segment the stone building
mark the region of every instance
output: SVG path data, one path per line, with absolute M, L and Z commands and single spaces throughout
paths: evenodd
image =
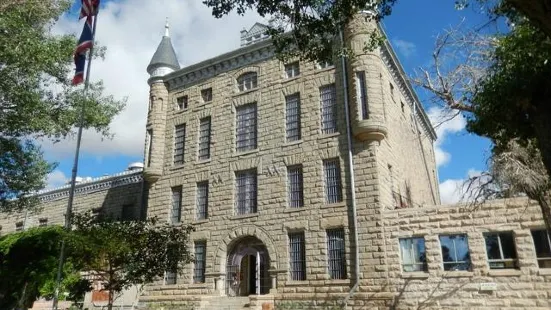
M 523 198 L 492 201 L 476 208 L 466 205 L 441 206 L 433 145 L 436 135 L 389 42 L 372 52 L 365 52 L 362 47 L 374 26 L 361 13 L 357 15 L 343 31 L 344 42 L 358 56 L 344 64 L 337 57 L 331 62 L 315 63 L 296 60 L 282 62 L 278 60 L 261 23 L 241 32 L 241 48 L 181 69 L 167 29 L 148 67 L 150 92 L 143 174 L 144 182 L 138 180 L 142 172 L 126 172 L 123 177 L 137 178 L 132 185 L 117 187 L 120 191 L 110 205 L 115 209 L 133 203 L 136 216 L 156 216 L 169 222 L 190 224 L 195 227 L 189 244 L 196 260 L 178 274 L 168 269 L 164 278 L 148 286 L 140 299 L 140 308 L 149 309 L 243 309 L 323 309 L 335 309 L 332 305 L 345 305 L 349 309 L 551 309 L 551 240 L 537 205 Z M 105 204 L 104 190 L 77 196 L 77 201 L 90 199 L 89 206 Z M 45 207 L 62 215 L 63 209 L 46 201 Z M 13 226 L 12 218 L 4 227 Z

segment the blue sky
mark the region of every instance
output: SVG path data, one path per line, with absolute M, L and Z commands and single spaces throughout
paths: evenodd
M 213 19 L 209 10 L 196 0 L 120 0 L 103 2 L 98 21 L 97 40 L 108 49 L 105 61 L 94 62 L 91 73 L 92 79 L 102 79 L 105 83 L 107 92 L 119 98 L 128 97 L 127 109 L 113 122 L 114 140 L 103 140 L 94 132 L 85 132 L 78 175 L 94 177 L 121 172 L 132 162 L 142 162 L 148 92 L 146 67 L 164 31 L 164 23 L 167 16 L 171 22 L 171 36 L 182 67 L 239 47 L 239 30 L 252 26 L 255 21 L 263 21 L 257 16 L 248 13 L 245 17 L 232 16 L 219 20 Z M 414 69 L 429 64 L 436 35 L 445 28 L 459 23 L 465 17 L 467 24 L 479 25 L 487 18 L 471 9 L 460 11 L 455 10 L 453 0 L 418 0 L 414 1 L 400 0 L 395 7 L 392 14 L 384 20 L 384 27 L 407 73 L 413 73 Z M 490 146 L 488 140 L 466 133 L 463 120 L 455 120 L 439 128 L 440 138 L 436 145 L 437 152 L 448 160 L 438 166 L 443 200 L 450 202 L 456 201 L 459 196 L 451 191 L 470 173 L 484 169 L 486 157 Z M 46 142 L 43 146 L 47 160 L 58 162 L 60 166 L 49 176 L 49 187 L 59 186 L 70 177 L 74 154 L 75 140 L 68 140 L 55 145 Z M 82 25 L 73 15 L 67 15 L 58 22 L 54 28 L 56 33 L 79 33 Z M 423 101 L 427 98 L 425 93 L 417 92 Z M 424 102 L 427 111 L 431 111 L 432 106 Z

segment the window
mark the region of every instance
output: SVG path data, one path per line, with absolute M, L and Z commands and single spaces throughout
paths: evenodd
M 48 219 L 46 218 L 40 218 L 39 221 L 39 227 L 44 227 L 48 225 Z
M 251 103 L 238 107 L 236 111 L 237 116 L 236 133 L 236 147 L 237 151 L 242 151 L 253 150 L 257 148 L 257 107 L 256 103 Z
M 201 96 L 204 103 L 211 102 L 213 97 L 212 88 L 209 88 L 201 90 Z
M 210 158 L 211 126 L 211 117 L 209 116 L 203 118 L 200 120 L 199 131 L 198 160 L 206 160 Z
M 165 272 L 165 285 L 173 285 L 177 283 L 177 269 L 175 268 L 172 269 Z
M 257 73 L 255 72 L 248 72 L 243 74 L 237 78 L 237 82 L 239 91 L 241 92 L 253 89 L 257 87 L 258 86 L 257 77 Z
M 390 83 L 389 81 L 390 94 L 392 99 L 394 100 L 394 86 L 391 81 Z
M 405 113 L 405 105 L 403 101 L 400 101 L 402 113 Z
M 359 110 L 360 110 L 362 119 L 367 119 L 369 113 L 368 109 L 367 94 L 365 74 L 364 70 L 360 72 L 356 72 L 356 87 L 357 95 Z
M 193 283 L 205 283 L 205 276 L 206 254 L 206 241 L 196 241 L 194 246 L 195 250 L 195 257 L 193 279 Z
M 286 64 L 285 67 L 286 78 L 291 78 L 296 77 L 300 75 L 300 69 L 299 62 L 292 62 L 294 63 Z
M 302 281 L 306 280 L 306 271 L 305 248 L 305 241 L 304 232 L 289 233 L 289 242 L 290 264 L 290 279 L 294 281 Z
M 186 95 L 184 96 L 177 97 L 177 109 L 180 110 L 184 110 L 188 108 L 188 96 Z
M 319 69 L 324 69 L 334 66 L 333 61 L 321 61 L 317 63 L 318 70 Z
M 297 93 L 285 97 L 286 105 L 286 138 L 288 142 L 297 141 L 301 139 L 301 116 L 300 99 L 300 95 Z
M 424 238 L 420 237 L 413 238 L 407 238 L 399 239 L 401 253 L 402 263 L 402 267 L 404 272 L 422 271 L 427 271 L 426 258 L 425 246 L 425 242 Z
M 337 229 L 333 229 L 327 230 L 327 238 L 328 260 L 328 271 L 331 279 L 346 279 L 346 268 L 345 253 L 344 230 L 341 228 Z
M 257 172 L 255 168 L 250 170 L 236 172 L 236 209 L 238 215 L 248 214 L 257 212 Z
M 288 181 L 288 191 L 289 207 L 294 208 L 303 207 L 304 203 L 303 194 L 303 173 L 301 165 L 289 166 L 287 171 Z
M 184 162 L 184 157 L 185 137 L 186 127 L 185 123 L 180 125 L 176 125 L 175 127 L 174 134 L 174 165 L 183 164 Z
M 321 129 L 323 134 L 328 134 L 337 132 L 336 105 L 336 92 L 335 85 L 331 84 L 320 88 L 321 112 Z
M 515 248 L 514 239 L 512 232 L 500 232 L 498 233 L 488 233 L 484 235 L 485 243 L 489 266 L 490 269 L 505 269 L 518 268 L 517 261 L 517 257 Z
M 146 137 L 147 143 L 146 141 L 147 148 L 146 153 L 147 151 L 147 166 L 148 168 L 151 164 L 152 146 L 152 129 L 147 129 Z
M 172 203 L 171 207 L 170 218 L 169 219 L 171 224 L 176 224 L 180 223 L 181 219 L 181 212 L 182 190 L 182 186 L 172 187 Z
M 18 221 L 20 222 L 16 222 L 15 225 L 15 231 L 22 231 L 24 229 L 24 225 L 23 221 Z
M 208 217 L 208 197 L 209 185 L 208 181 L 205 181 L 197 183 L 197 208 L 196 213 L 197 211 L 196 217 L 198 220 L 205 219 Z
M 468 239 L 466 234 L 460 234 L 456 235 L 444 235 L 439 237 L 440 241 L 443 260 L 443 264 L 444 270 L 452 271 L 461 270 L 470 270 L 471 265 L 470 258 L 470 254 L 468 246 Z
M 343 198 L 342 195 L 342 186 L 340 172 L 340 164 L 338 158 L 333 158 L 335 159 L 324 160 L 323 164 L 324 168 L 325 188 L 326 203 L 329 204 L 335 203 L 342 202 Z
M 549 233 L 549 231 L 545 230 L 533 230 L 532 235 L 535 247 L 538 264 L 540 268 L 551 268 L 551 239 Z

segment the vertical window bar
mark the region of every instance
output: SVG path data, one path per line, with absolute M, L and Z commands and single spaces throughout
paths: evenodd
M 206 241 L 195 241 L 195 259 L 194 266 L 193 283 L 204 283 L 205 281 L 206 246 Z
M 181 210 L 182 190 L 182 186 L 177 186 L 179 187 L 173 187 L 172 190 L 172 203 L 170 217 L 170 222 L 171 224 L 175 224 L 180 223 L 181 219 Z
M 199 182 L 197 185 L 197 211 L 196 209 L 197 214 L 196 218 L 199 220 L 208 218 L 208 197 L 209 185 L 208 181 L 202 181 L 204 182 Z
M 186 129 L 185 124 L 180 124 L 182 125 L 177 125 L 175 126 L 174 151 L 174 164 L 183 164 L 184 162 L 184 153 L 185 137 L 185 133 Z
M 340 229 L 333 229 L 327 230 L 328 254 L 328 269 L 331 279 L 345 279 L 346 277 L 345 245 L 344 240 L 344 231 L 341 227 Z
M 303 188 L 303 171 L 301 165 L 296 165 L 288 167 L 288 191 L 289 207 L 294 208 L 304 207 Z
M 256 169 L 252 170 L 236 172 L 236 211 L 238 215 L 253 213 L 257 213 L 257 182 Z
M 306 280 L 306 271 L 305 248 L 305 241 L 304 232 L 299 232 L 295 233 L 289 233 L 289 242 L 290 264 L 290 276 L 291 280 L 296 281 L 301 281 Z
M 301 117 L 300 100 L 300 96 L 298 93 L 286 97 L 286 137 L 288 142 L 300 140 L 301 138 Z
M 210 158 L 210 153 L 211 131 L 211 117 L 210 116 L 201 119 L 199 129 L 199 136 L 198 159 L 200 160 L 205 160 Z
M 237 108 L 236 137 L 236 147 L 237 151 L 243 151 L 252 150 L 257 148 L 257 107 L 256 103 L 250 103 Z
M 367 93 L 365 76 L 365 72 L 361 71 L 356 73 L 356 84 L 358 103 L 360 108 L 362 119 L 367 119 L 369 114 L 367 98 Z
M 321 112 L 321 116 L 322 134 L 328 134 L 337 132 L 336 106 L 336 89 L 334 84 L 320 87 Z
M 342 186 L 340 173 L 340 169 L 339 158 L 327 160 L 324 161 L 325 187 L 326 193 L 326 203 L 330 204 L 335 203 L 342 202 L 343 199 L 342 194 Z

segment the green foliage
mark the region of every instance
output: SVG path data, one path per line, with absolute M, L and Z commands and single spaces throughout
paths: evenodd
M 241 15 L 250 10 L 256 11 L 262 17 L 269 16 L 274 18 L 275 23 L 269 27 L 268 34 L 272 36 L 276 52 L 280 58 L 298 57 L 310 60 L 329 60 L 337 53 L 342 53 L 347 51 L 334 51 L 334 39 L 340 29 L 360 10 L 366 10 L 377 11 L 376 19 L 389 15 L 396 0 L 381 0 L 376 2 L 369 0 L 343 0 L 339 1 L 325 0 L 304 0 L 300 1 L 288 0 L 277 1 L 269 0 L 204 0 L 203 3 L 212 9 L 212 13 L 217 19 L 234 11 Z M 291 28 L 291 33 L 283 33 Z M 370 42 L 366 42 L 366 46 L 372 45 Z
M 74 221 L 75 229 L 72 234 L 71 246 L 80 253 L 86 270 L 90 271 L 102 282 L 104 289 L 109 291 L 111 304 L 113 300 L 113 295 L 133 285 L 150 283 L 163 276 L 165 271 L 176 269 L 181 272 L 184 264 L 191 262 L 191 256 L 188 247 L 188 235 L 193 228 L 189 226 L 175 226 L 167 224 L 157 225 L 156 220 L 152 219 L 145 221 L 118 221 L 105 215 L 95 216 L 89 212 L 82 214 L 75 214 Z
M 52 290 L 58 263 L 58 257 L 60 249 L 60 242 L 66 234 L 60 226 L 34 228 L 21 232 L 10 234 L 0 238 L 0 309 L 11 309 L 16 306 L 29 308 L 41 294 L 48 295 L 47 292 L 54 292 Z M 71 250 L 68 255 L 68 263 L 65 268 L 64 273 L 67 280 L 63 283 L 65 288 L 69 289 L 75 283 L 82 282 L 76 271 L 78 266 L 73 263 Z M 69 298 L 74 297 L 70 293 Z
M 30 143 L 39 137 L 57 141 L 71 134 L 78 121 L 80 107 L 85 106 L 86 110 L 84 127 L 96 130 L 104 135 L 109 135 L 109 124 L 112 118 L 124 108 L 124 101 L 117 101 L 113 97 L 102 95 L 103 87 L 101 83 L 93 84 L 90 91 L 85 95 L 81 87 L 70 86 L 70 78 L 74 69 L 72 54 L 76 44 L 76 37 L 67 35 L 53 35 L 50 30 L 52 25 L 69 7 L 71 2 L 64 0 L 48 0 L 44 1 L 17 1 L 0 5 L 0 164 L 0 211 L 18 209 L 32 205 L 32 199 L 22 199 L 16 203 L 11 202 L 12 198 L 20 198 L 43 187 L 45 175 L 54 168 L 44 161 L 38 147 Z

